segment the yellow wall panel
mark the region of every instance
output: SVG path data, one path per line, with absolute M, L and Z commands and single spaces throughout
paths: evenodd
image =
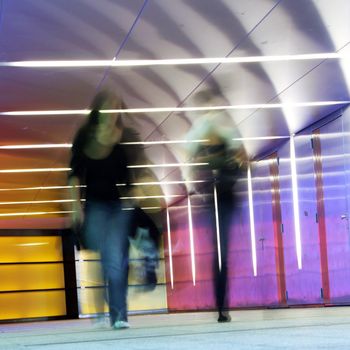
M 142 291 L 142 289 L 137 287 L 129 287 L 128 292 L 128 307 L 129 311 L 143 311 L 162 310 L 167 308 L 166 285 L 158 285 L 153 291 L 147 292 Z M 104 291 L 103 288 L 89 288 L 85 289 L 81 289 L 79 293 L 79 304 L 80 314 L 85 315 L 90 315 L 103 312 L 108 312 L 108 308 L 107 304 L 103 302 Z
M 19 236 L 0 237 L 0 263 L 9 262 L 32 262 L 55 261 L 63 261 L 61 237 L 55 236 L 25 236 L 27 237 Z
M 29 292 L 7 293 L 0 293 L 0 320 L 28 318 L 42 317 L 61 316 L 66 315 L 65 291 L 51 291 L 47 292 Z
M 63 264 L 59 263 L 55 263 L 51 264 L 34 264 L 4 265 L 0 265 L 0 291 L 13 291 L 28 290 L 45 289 L 64 288 L 65 284 L 64 281 L 64 275 Z
M 158 310 L 167 308 L 167 304 L 166 285 L 158 285 L 153 291 L 149 292 L 143 292 L 142 289 L 136 288 L 138 287 L 129 288 L 128 298 L 129 302 L 129 311 L 147 311 Z

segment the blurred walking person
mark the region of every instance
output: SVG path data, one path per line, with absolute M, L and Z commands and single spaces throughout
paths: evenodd
M 101 113 L 101 109 L 124 109 L 124 103 L 119 97 L 107 92 L 101 92 L 95 98 L 91 107 L 91 111 L 86 122 L 78 131 L 73 142 L 71 162 L 71 172 L 69 176 L 69 183 L 72 187 L 72 195 L 75 200 L 72 217 L 72 224 L 80 229 L 82 248 L 100 253 L 104 280 L 107 285 L 107 297 L 109 308 L 111 326 L 117 329 L 129 328 L 127 306 L 129 235 L 131 229 L 132 211 L 123 209 L 122 198 L 130 189 L 130 174 L 127 166 L 128 162 L 127 153 L 121 142 L 126 130 L 120 113 Z M 84 195 L 86 201 L 83 210 L 81 200 Z M 125 184 L 125 186 L 116 186 L 116 184 Z
M 214 200 L 210 201 L 213 240 L 213 244 L 216 249 L 216 257 L 213 268 L 214 272 L 216 305 L 218 313 L 218 322 L 230 322 L 231 319 L 228 312 L 228 285 L 227 281 L 228 275 L 228 252 L 230 240 L 230 230 L 232 217 L 236 204 L 234 186 L 238 178 L 247 164 L 247 157 L 244 148 L 241 143 L 233 140 L 238 137 L 238 131 L 235 127 L 230 115 L 224 111 L 207 110 L 196 118 L 186 138 L 195 141 L 188 146 L 188 155 L 192 162 L 207 164 L 201 167 L 197 167 L 188 175 L 188 179 L 198 178 L 199 174 L 203 175 L 212 187 L 210 191 L 214 190 Z M 195 101 L 204 107 L 215 106 L 216 101 L 221 98 L 220 93 L 208 90 L 197 93 Z M 215 201 L 217 206 L 218 216 L 218 225 L 216 225 L 215 210 Z M 189 194 L 199 190 L 189 187 Z

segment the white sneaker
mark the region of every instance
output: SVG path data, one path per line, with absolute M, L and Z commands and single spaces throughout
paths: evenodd
M 108 328 L 106 327 L 110 326 L 109 317 L 99 316 L 91 320 L 92 324 L 92 327 L 95 329 L 104 328 Z
M 125 329 L 130 328 L 130 324 L 126 321 L 116 321 L 113 326 L 114 329 Z

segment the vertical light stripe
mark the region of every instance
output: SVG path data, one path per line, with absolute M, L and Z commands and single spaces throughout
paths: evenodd
M 215 216 L 216 226 L 217 244 L 218 260 L 219 268 L 220 272 L 221 271 L 222 261 L 221 254 L 221 250 L 220 229 L 219 218 L 218 214 L 218 210 L 217 195 L 216 184 L 214 184 L 214 198 Z
M 166 211 L 167 217 L 167 227 L 168 243 L 169 261 L 170 275 L 171 289 L 174 289 L 174 284 L 173 269 L 172 250 L 171 236 L 170 223 L 170 217 L 168 207 Z
M 253 270 L 254 276 L 257 276 L 257 265 L 256 244 L 256 240 L 255 227 L 254 214 L 253 195 L 252 186 L 251 169 L 249 164 L 247 172 L 248 186 L 248 198 L 249 208 L 250 224 L 251 246 L 252 260 Z
M 294 135 L 292 135 L 290 139 L 290 152 L 291 170 L 292 186 L 293 200 L 294 222 L 295 233 L 296 249 L 297 260 L 299 269 L 302 269 L 302 257 L 301 236 L 300 227 L 299 206 L 298 189 L 297 176 L 296 161 L 295 148 Z
M 194 244 L 193 227 L 192 218 L 192 214 L 190 198 L 188 195 L 188 208 L 189 228 L 190 245 L 191 261 L 192 274 L 193 282 L 194 287 L 196 284 L 196 274 L 195 257 Z

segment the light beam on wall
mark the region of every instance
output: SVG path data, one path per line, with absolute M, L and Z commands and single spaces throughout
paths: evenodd
M 167 207 L 166 211 L 167 223 L 167 230 L 168 242 L 169 260 L 169 270 L 170 275 L 171 289 L 174 289 L 174 284 L 173 269 L 172 250 L 171 234 L 170 221 L 169 209 Z
M 217 243 L 218 261 L 219 266 L 219 270 L 221 271 L 222 265 L 221 248 L 220 229 L 219 217 L 218 213 L 219 207 L 218 209 L 217 195 L 217 191 L 215 183 L 214 186 L 214 201 L 215 215 L 216 227 Z
M 302 269 L 302 254 L 301 235 L 300 226 L 299 205 L 298 190 L 297 175 L 296 160 L 295 149 L 295 145 L 294 134 L 290 138 L 290 157 L 291 173 L 292 187 L 293 201 L 294 223 L 295 234 L 296 250 L 297 260 L 299 269 Z
M 188 209 L 189 229 L 190 246 L 191 262 L 192 275 L 193 283 L 194 287 L 196 284 L 196 273 L 195 258 L 194 241 L 193 228 L 192 213 L 190 197 L 188 195 L 188 206 L 187 204 Z
M 256 243 L 256 235 L 255 230 L 254 211 L 253 194 L 252 187 L 251 168 L 249 164 L 247 172 L 248 188 L 248 197 L 249 209 L 250 225 L 251 243 L 252 263 L 254 276 L 257 276 L 257 264 Z

